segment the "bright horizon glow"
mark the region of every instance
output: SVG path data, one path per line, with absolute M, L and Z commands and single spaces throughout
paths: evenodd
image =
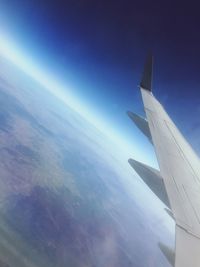
M 132 144 L 124 140 L 123 136 L 113 130 L 113 128 L 92 109 L 88 109 L 85 104 L 78 100 L 78 96 L 76 96 L 72 93 L 73 89 L 63 85 L 53 77 L 40 68 L 30 57 L 21 52 L 17 46 L 13 45 L 13 41 L 9 40 L 0 33 L 0 54 L 5 58 L 10 61 L 19 68 L 38 82 L 47 90 L 52 94 L 71 108 L 88 121 L 103 133 L 117 145 L 118 149 L 125 158 L 133 157 L 138 160 L 142 161 L 146 161 L 150 162 L 150 158 L 144 158 L 144 152 L 142 155 L 141 149 L 138 144 Z M 134 136 L 133 139 L 134 142 Z

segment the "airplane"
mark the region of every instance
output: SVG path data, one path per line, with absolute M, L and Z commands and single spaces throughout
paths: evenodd
M 140 85 L 140 89 L 146 115 L 145 119 L 129 111 L 128 115 L 136 125 L 147 137 L 154 146 L 157 159 L 160 171 L 154 169 L 144 164 L 132 159 L 128 160 L 130 164 L 143 180 L 160 199 L 166 206 L 166 210 L 170 216 L 174 219 L 175 223 L 176 238 L 175 251 L 175 255 L 163 244 L 158 244 L 161 250 L 165 255 L 172 266 L 179 267 L 200 267 L 200 160 L 194 151 L 178 129 L 157 99 L 153 95 L 152 90 L 153 56 L 149 55 L 146 61 Z

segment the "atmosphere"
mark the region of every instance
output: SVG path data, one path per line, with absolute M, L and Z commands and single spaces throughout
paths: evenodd
M 197 138 L 199 130 L 199 124 L 198 120 L 200 92 L 198 88 L 199 82 L 200 54 L 199 50 L 200 40 L 198 32 L 199 19 L 198 10 L 193 4 L 189 6 L 183 3 L 168 1 L 164 3 L 155 0 L 154 4 L 147 1 L 136 2 L 132 1 L 74 1 L 42 1 L 21 1 L 20 6 L 17 1 L 1 1 L 0 7 L 0 30 L 2 43 L 6 41 L 5 45 L 10 55 L 9 46 L 13 47 L 15 56 L 22 52 L 22 56 L 17 63 L 29 62 L 37 69 L 37 73 L 47 73 L 46 77 L 51 76 L 55 83 L 61 84 L 73 101 L 69 100 L 74 108 L 80 103 L 83 113 L 87 111 L 92 120 L 105 126 L 109 124 L 109 130 L 113 132 L 126 143 L 135 145 L 135 149 L 152 155 L 151 147 L 146 140 L 132 124 L 126 114 L 126 110 L 131 110 L 143 115 L 143 109 L 138 88 L 146 54 L 151 50 L 154 56 L 154 75 L 153 92 L 170 111 L 178 125 L 192 142 L 196 149 L 200 152 L 200 144 Z M 134 152 L 135 156 L 140 158 L 139 154 Z M 53 83 L 50 78 L 47 83 Z M 72 102 L 76 100 L 76 105 Z M 151 162 L 150 157 L 147 161 Z

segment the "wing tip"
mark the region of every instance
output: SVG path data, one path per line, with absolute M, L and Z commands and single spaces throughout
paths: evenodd
M 146 59 L 146 61 L 144 67 L 142 78 L 140 83 L 140 87 L 150 92 L 152 92 L 152 82 L 153 66 L 153 57 L 151 53 L 149 53 Z

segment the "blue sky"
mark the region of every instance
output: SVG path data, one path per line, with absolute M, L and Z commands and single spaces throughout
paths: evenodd
M 154 73 L 154 84 L 153 89 L 154 93 L 165 106 L 169 113 L 198 152 L 200 151 L 200 142 L 198 137 L 200 128 L 199 118 L 200 112 L 200 80 L 199 76 L 200 62 L 200 43 L 199 30 L 200 20 L 197 7 L 192 2 L 188 5 L 178 1 L 174 2 L 170 1 L 165 2 L 157 1 L 153 3 L 146 1 L 102 1 L 80 0 L 58 1 L 12 1 L 6 1 L 0 2 L 0 30 L 1 38 L 6 39 L 23 55 L 23 61 L 27 57 L 32 64 L 57 81 L 73 95 L 96 119 L 102 121 L 118 136 L 139 149 L 141 154 L 152 155 L 152 150 L 148 142 L 131 123 L 126 115 L 126 110 L 133 110 L 143 115 L 143 108 L 138 87 L 146 54 L 150 49 L 153 53 L 155 58 Z M 151 162 L 151 156 L 144 160 Z M 140 156 L 137 151 L 135 157 Z

